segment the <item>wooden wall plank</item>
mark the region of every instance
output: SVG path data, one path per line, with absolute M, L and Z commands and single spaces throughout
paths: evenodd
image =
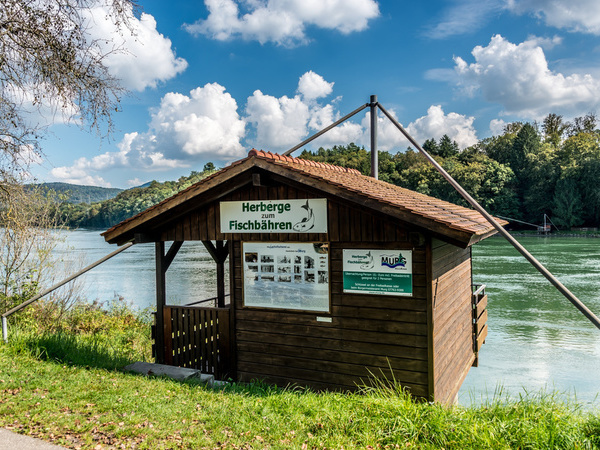
M 364 354 L 421 360 L 426 361 L 428 356 L 427 348 L 403 347 L 398 345 L 376 344 L 358 341 L 353 342 L 336 339 L 326 339 L 315 337 L 300 336 L 295 338 L 296 341 L 302 341 L 304 347 L 317 350 L 324 349 L 340 351 L 359 354 Z M 243 341 L 252 342 L 265 343 L 265 342 L 285 345 L 290 343 L 290 337 L 279 333 L 272 333 L 260 330 L 258 334 L 249 323 L 245 323 L 236 330 L 236 340 L 239 346 Z
M 474 360 L 472 330 L 471 282 L 472 278 L 471 267 L 471 253 L 470 248 L 464 249 L 435 240 L 432 243 L 432 289 L 434 305 L 433 310 L 433 332 L 434 348 L 433 355 L 434 371 L 433 375 L 436 400 L 444 402 L 452 402 L 456 393 Z
M 425 247 L 418 239 L 407 238 L 423 231 L 340 200 L 328 198 L 328 234 L 243 234 L 221 235 L 219 220 L 219 201 L 224 201 L 315 198 L 315 192 L 266 180 L 259 186 L 247 185 L 193 211 L 189 215 L 159 229 L 161 237 L 208 240 L 229 239 L 231 244 L 230 283 L 233 328 L 229 337 L 233 354 L 238 353 L 239 365 L 233 377 L 263 376 L 270 380 L 295 380 L 311 386 L 352 388 L 364 374 L 365 367 L 388 370 L 387 358 L 400 379 L 425 396 L 429 396 L 429 356 L 438 358 L 439 365 L 449 370 L 454 378 L 462 376 L 462 367 L 470 355 L 464 353 L 461 315 L 467 291 L 457 285 L 468 283 L 470 276 L 470 252 L 435 239 L 431 241 L 431 256 L 427 256 Z M 245 308 L 243 304 L 241 241 L 261 241 L 330 242 L 330 313 L 321 313 Z M 397 296 L 358 295 L 343 292 L 343 248 L 378 248 L 411 250 L 413 258 L 413 296 Z M 199 364 L 210 371 L 211 359 L 226 351 L 211 336 L 226 332 L 213 312 L 194 311 L 184 315 L 183 334 L 173 337 L 173 343 L 182 338 L 179 358 L 192 364 Z M 454 360 L 442 353 L 433 354 L 428 341 L 429 304 L 435 294 L 436 302 L 436 339 L 451 339 L 453 331 L 460 334 L 448 348 L 455 356 Z M 316 323 L 316 315 L 332 317 L 332 323 Z M 443 380 L 446 393 L 455 388 L 452 382 Z M 437 284 L 432 284 L 433 273 Z
M 393 357 L 363 353 L 364 354 L 357 354 L 349 352 L 340 352 L 335 350 L 323 349 L 319 349 L 316 353 L 315 349 L 303 346 L 293 345 L 293 343 L 283 344 L 279 344 L 271 343 L 267 346 L 260 342 L 246 341 L 239 342 L 239 351 L 256 352 L 262 352 L 272 355 L 286 355 L 295 356 L 301 358 L 311 358 L 317 361 L 329 361 L 349 363 L 355 364 L 359 361 L 364 364 L 371 366 L 385 367 L 427 373 L 427 362 L 423 360 Z

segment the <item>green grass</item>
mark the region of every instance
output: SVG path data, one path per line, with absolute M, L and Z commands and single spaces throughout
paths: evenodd
M 259 383 L 246 385 L 232 384 L 219 390 L 192 383 L 183 383 L 161 378 L 149 378 L 121 372 L 119 368 L 131 361 L 148 358 L 146 347 L 149 343 L 147 319 L 124 312 L 88 310 L 79 319 L 95 318 L 95 326 L 71 325 L 39 329 L 26 322 L 11 328 L 11 342 L 0 346 L 0 425 L 72 448 L 150 448 L 311 449 L 315 448 L 524 449 L 600 449 L 600 416 L 561 402 L 551 395 L 528 396 L 517 400 L 497 399 L 481 407 L 446 406 L 414 401 L 399 388 L 384 383 L 352 394 L 317 393 L 297 388 L 279 389 Z

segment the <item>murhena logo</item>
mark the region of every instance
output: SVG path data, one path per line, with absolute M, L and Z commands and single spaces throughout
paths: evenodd
M 393 269 L 401 267 L 406 267 L 407 259 L 403 257 L 401 253 L 397 255 L 381 255 L 381 266 L 389 267 Z

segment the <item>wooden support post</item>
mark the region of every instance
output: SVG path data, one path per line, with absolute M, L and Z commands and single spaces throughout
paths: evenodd
M 211 255 L 216 263 L 217 275 L 217 307 L 225 307 L 225 269 L 224 264 L 227 258 L 229 252 L 229 248 L 225 241 L 220 240 L 216 242 L 216 246 L 210 240 L 202 241 L 210 255 Z
M 219 255 L 219 259 L 216 263 L 217 269 L 216 273 L 217 275 L 217 306 L 221 308 L 225 306 L 225 269 L 224 264 L 227 257 L 228 247 L 224 245 L 223 241 L 217 241 L 217 251 Z
M 171 327 L 170 323 L 166 323 L 166 319 L 170 321 L 170 317 L 166 318 L 164 313 L 166 302 L 166 272 L 183 243 L 182 241 L 174 241 L 165 256 L 165 242 L 155 242 L 156 276 L 156 298 L 157 302 L 156 323 L 156 339 L 155 343 L 156 353 L 156 363 L 164 364 L 171 360 L 171 355 L 166 355 L 171 344 L 166 341 L 171 339 L 170 333 Z
M 164 251 L 165 247 L 164 242 L 155 242 L 156 285 L 156 299 L 157 303 L 156 320 L 156 340 L 155 344 L 156 348 L 156 362 L 160 364 L 164 364 L 165 358 L 165 334 L 164 307 L 166 303 L 166 279 L 165 258 Z

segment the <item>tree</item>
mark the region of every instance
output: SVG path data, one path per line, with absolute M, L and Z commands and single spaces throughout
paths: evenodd
M 583 224 L 582 212 L 583 214 L 583 206 L 580 192 L 579 192 L 576 180 L 569 178 L 564 178 L 558 181 L 554 198 L 554 213 L 553 220 L 559 225 L 569 228 Z
M 583 163 L 580 170 L 580 184 L 583 198 L 584 210 L 584 219 L 595 226 L 600 226 L 600 183 L 597 182 L 600 180 L 600 157 L 586 159 Z
M 543 121 L 542 128 L 543 134 L 544 132 L 545 141 L 549 143 L 555 147 L 555 148 L 559 146 L 565 133 L 569 129 L 570 125 L 569 123 L 565 123 L 562 116 L 553 113 L 549 113 Z
M 89 12 L 93 8 L 102 8 L 105 12 L 121 30 L 128 30 L 133 5 L 131 0 L 0 0 L 0 188 L 7 189 L 19 170 L 29 162 L 31 152 L 41 154 L 40 138 L 45 127 L 31 118 L 31 114 L 40 114 L 44 108 L 50 108 L 50 114 L 58 115 L 67 120 L 75 120 L 100 133 L 106 125 L 106 134 L 112 130 L 112 115 L 118 108 L 119 99 L 123 91 L 104 63 L 106 40 L 94 39 L 89 32 L 92 21 Z M 109 52 L 120 51 L 117 47 Z
M 566 139 L 561 147 L 557 152 L 558 156 L 557 158 L 562 177 L 577 181 L 579 194 L 581 194 L 584 207 L 582 215 L 585 222 L 596 226 L 600 224 L 600 189 L 598 181 L 600 174 L 600 135 L 596 132 L 588 132 L 582 131 Z
M 0 311 L 4 312 L 30 298 L 41 291 L 80 268 L 80 261 L 61 261 L 54 251 L 61 242 L 58 207 L 61 199 L 55 192 L 45 191 L 41 188 L 25 188 L 21 185 L 16 185 L 7 190 L 0 190 Z M 63 312 L 75 298 L 79 284 L 71 283 L 52 294 L 59 312 Z
M 445 134 L 440 138 L 439 145 L 439 155 L 446 158 L 448 157 L 455 156 L 459 154 L 459 148 L 456 142 L 451 140 L 449 136 Z
M 592 133 L 596 131 L 597 123 L 597 119 L 594 113 L 589 113 L 584 116 L 576 117 L 573 121 L 573 123 L 569 124 L 568 133 L 569 136 L 573 136 L 580 133 Z
M 311 152 L 304 150 L 299 158 L 310 159 L 319 162 L 324 162 L 358 170 L 362 173 L 366 175 L 370 173 L 370 153 L 366 151 L 364 147 L 360 147 L 353 143 L 346 145 L 336 145 L 329 149 L 319 148 L 316 155 Z
M 428 139 L 423 143 L 422 148 L 429 154 L 433 156 L 438 155 L 439 153 L 439 147 L 435 140 L 436 139 Z
M 433 156 L 440 156 L 445 158 L 458 155 L 459 151 L 458 144 L 454 141 L 451 140 L 449 136 L 445 134 L 440 139 L 438 144 L 434 139 L 429 139 L 425 141 L 423 145 L 423 149 Z
M 560 168 L 557 163 L 557 151 L 552 143 L 546 142 L 541 145 L 536 153 L 529 153 L 526 155 L 528 171 L 525 177 L 527 181 L 525 186 L 522 210 L 526 212 L 526 215 L 532 222 L 537 223 L 544 214 L 550 214 L 553 207 L 553 199 L 555 186 L 560 173 Z

